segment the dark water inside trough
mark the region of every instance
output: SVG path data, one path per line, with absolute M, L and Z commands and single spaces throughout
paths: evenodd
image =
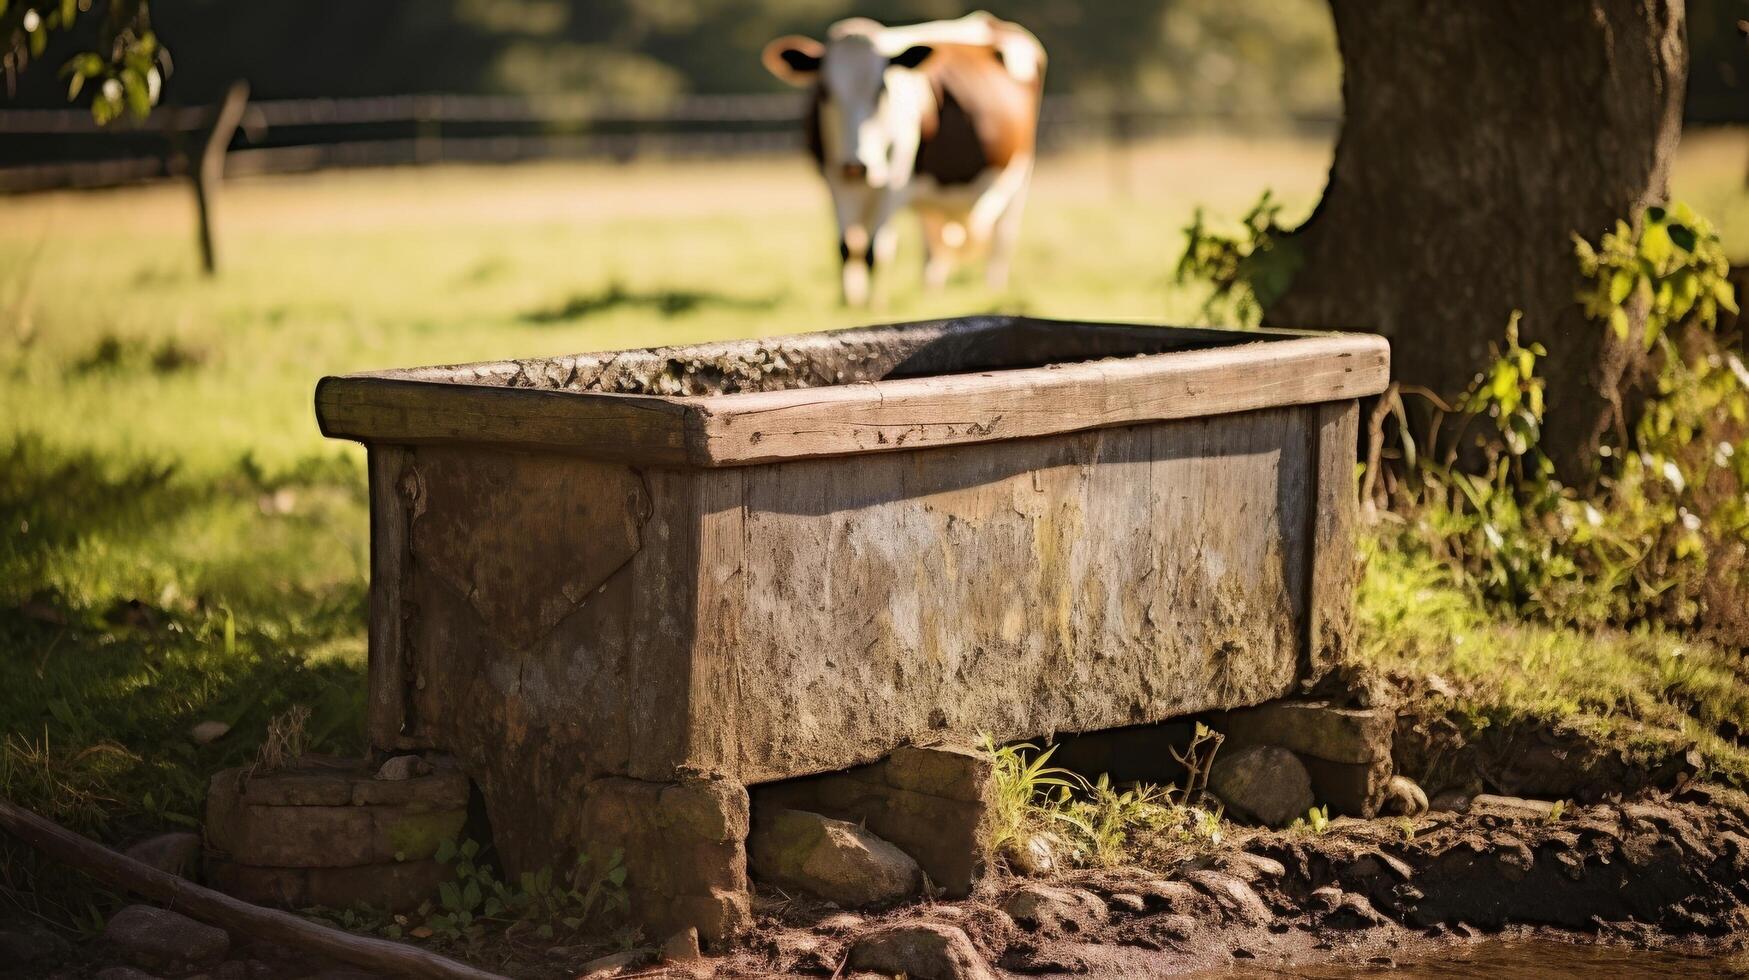
M 1355 964 L 1308 967 L 1233 967 L 1196 976 L 1200 978 L 1282 978 L 1286 980 L 1343 980 L 1388 976 L 1396 980 L 1440 980 L 1463 977 L 1486 977 L 1490 980 L 1534 980 L 1642 978 L 1646 980 L 1716 978 L 1749 978 L 1749 954 L 1718 956 L 1532 941 L 1489 942 L 1445 951 L 1425 959 L 1411 959 L 1391 965 Z

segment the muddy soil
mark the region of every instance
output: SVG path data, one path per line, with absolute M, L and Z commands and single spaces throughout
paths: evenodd
M 1749 800 L 1733 791 L 1693 786 L 1681 792 L 1565 809 L 1552 818 L 1508 801 L 1480 803 L 1469 813 L 1435 812 L 1415 819 L 1336 820 L 1323 832 L 1256 832 L 1152 870 L 1081 871 L 1055 876 L 1046 884 L 1094 896 L 1102 913 L 1020 922 L 1005 912 L 1016 893 L 1040 880 L 992 877 L 967 901 L 918 905 L 867 917 L 767 895 L 759 933 L 745 951 L 716 962 L 717 977 L 856 974 L 843 968 L 860 935 L 916 919 L 952 924 L 963 929 L 998 975 L 1113 977 L 1174 975 L 1233 966 L 1385 965 L 1432 955 L 1452 946 L 1526 937 L 1713 953 L 1741 950 L 1749 936 Z
M 857 913 L 771 891 L 759 894 L 757 929 L 730 954 L 686 963 L 662 963 L 654 946 L 631 958 L 620 975 L 647 977 L 876 976 L 849 968 L 858 941 L 894 926 L 932 922 L 962 929 L 988 972 L 943 973 L 955 977 L 1123 977 L 1184 975 L 1206 971 L 1384 967 L 1509 939 L 1584 943 L 1722 956 L 1749 950 L 1749 797 L 1735 790 L 1696 785 L 1550 812 L 1548 805 L 1481 796 L 1467 812 L 1437 811 L 1416 818 L 1334 819 L 1324 831 L 1236 831 L 1215 848 L 1184 845 L 1153 867 L 1071 871 L 1033 878 L 991 873 L 965 901 L 912 903 L 877 913 Z M 470 955 L 476 965 L 520 977 L 577 977 L 610 943 L 550 950 L 519 943 Z M 201 976 L 357 978 L 368 974 L 258 945 L 232 953 L 239 962 Z M 89 977 L 120 961 L 95 943 L 42 972 L 0 969 L 0 975 Z

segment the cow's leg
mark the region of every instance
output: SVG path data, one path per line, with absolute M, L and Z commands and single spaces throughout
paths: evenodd
M 938 291 L 945 286 L 954 269 L 957 250 L 948 245 L 943 235 L 948 222 L 946 214 L 934 206 L 921 206 L 917 209 L 922 229 L 925 261 L 923 272 L 923 280 L 926 291 Z
M 989 256 L 986 265 L 986 283 L 989 289 L 999 291 L 1005 289 L 1008 282 L 1013 254 L 1017 246 L 1022 217 L 1028 189 L 1023 185 L 1019 191 L 1012 199 L 993 230 Z
M 1016 157 L 991 183 L 974 204 L 968 224 L 975 240 L 989 242 L 989 250 L 986 265 L 986 281 L 989 288 L 998 290 L 1006 287 L 1013 251 L 1016 245 L 1032 168 L 1031 157 Z
M 881 270 L 890 269 L 896 255 L 898 246 L 898 228 L 893 219 L 905 200 L 900 192 L 888 190 L 877 194 L 868 225 L 871 235 L 871 245 L 867 255 L 868 272 L 872 282 L 870 291 L 871 305 L 885 306 L 888 275 Z
M 866 306 L 869 300 L 869 267 L 873 259 L 872 242 L 869 225 L 870 195 L 866 187 L 835 181 L 830 184 L 840 234 L 841 282 L 843 302 L 849 306 Z

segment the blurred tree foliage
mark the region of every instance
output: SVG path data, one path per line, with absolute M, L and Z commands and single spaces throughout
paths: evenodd
M 985 4 L 937 0 L 377 0 L 159 0 L 151 6 L 155 31 L 176 56 L 175 73 L 163 85 L 168 102 L 188 104 L 217 101 L 232 79 L 247 77 L 257 98 L 430 92 L 584 92 L 657 101 L 677 94 L 775 91 L 778 85 L 759 67 L 758 51 L 769 38 L 790 31 L 818 36 L 830 22 L 855 14 L 898 23 L 957 16 L 980 6 L 1026 25 L 1041 37 L 1051 54 L 1050 89 L 1141 101 L 1189 111 L 1339 113 L 1340 69 L 1327 0 L 993 0 Z M 1749 120 L 1749 58 L 1735 21 L 1749 17 L 1749 0 L 1688 0 L 1692 66 L 1688 114 L 1704 121 Z M 13 105 L 64 105 L 68 84 L 58 67 L 100 44 L 101 17 L 85 17 L 37 54 L 55 69 L 29 71 L 18 80 Z M 11 13 L 21 17 L 24 6 L 59 9 L 62 0 L 11 0 Z M 100 85 L 86 85 L 80 98 L 102 97 Z
M 681 93 L 775 91 L 778 85 L 761 69 L 757 53 L 768 39 L 790 31 L 818 36 L 835 20 L 856 14 L 899 23 L 957 16 L 979 5 L 939 0 L 373 0 L 369 3 L 299 0 L 161 0 L 153 5 L 154 27 L 177 57 L 165 98 L 182 104 L 213 101 L 232 78 L 247 77 L 257 98 L 421 92 L 594 92 L 606 97 L 662 98 Z M 1081 0 L 1008 0 L 982 5 L 1035 31 L 1050 50 L 1052 90 L 1136 97 L 1188 109 L 1263 112 L 1278 109 L 1336 112 L 1340 72 L 1326 0 L 1144 0 L 1105 4 Z M 45 70 L 21 78 L 19 104 L 53 105 L 66 98 L 61 81 Z M 58 64 L 75 51 L 76 39 L 67 39 L 65 52 L 47 56 Z

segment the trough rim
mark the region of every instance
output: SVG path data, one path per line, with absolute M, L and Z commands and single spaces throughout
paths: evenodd
M 315 409 L 323 435 L 371 444 L 472 444 L 487 448 L 557 452 L 628 463 L 709 468 L 1002 441 L 1153 422 L 1357 399 L 1384 391 L 1389 381 L 1389 343 L 1375 334 L 1272 329 L 1240 331 L 1115 321 L 1061 321 L 1016 317 L 969 317 L 826 332 L 835 335 L 996 320 L 1064 328 L 1119 327 L 1182 331 L 1233 342 L 1199 349 L 769 391 L 703 395 L 654 395 L 503 386 L 479 381 L 438 380 L 407 375 L 469 369 L 482 373 L 518 363 L 505 361 L 324 376 L 315 387 Z M 764 338 L 757 343 L 772 345 L 822 336 L 817 333 Z

